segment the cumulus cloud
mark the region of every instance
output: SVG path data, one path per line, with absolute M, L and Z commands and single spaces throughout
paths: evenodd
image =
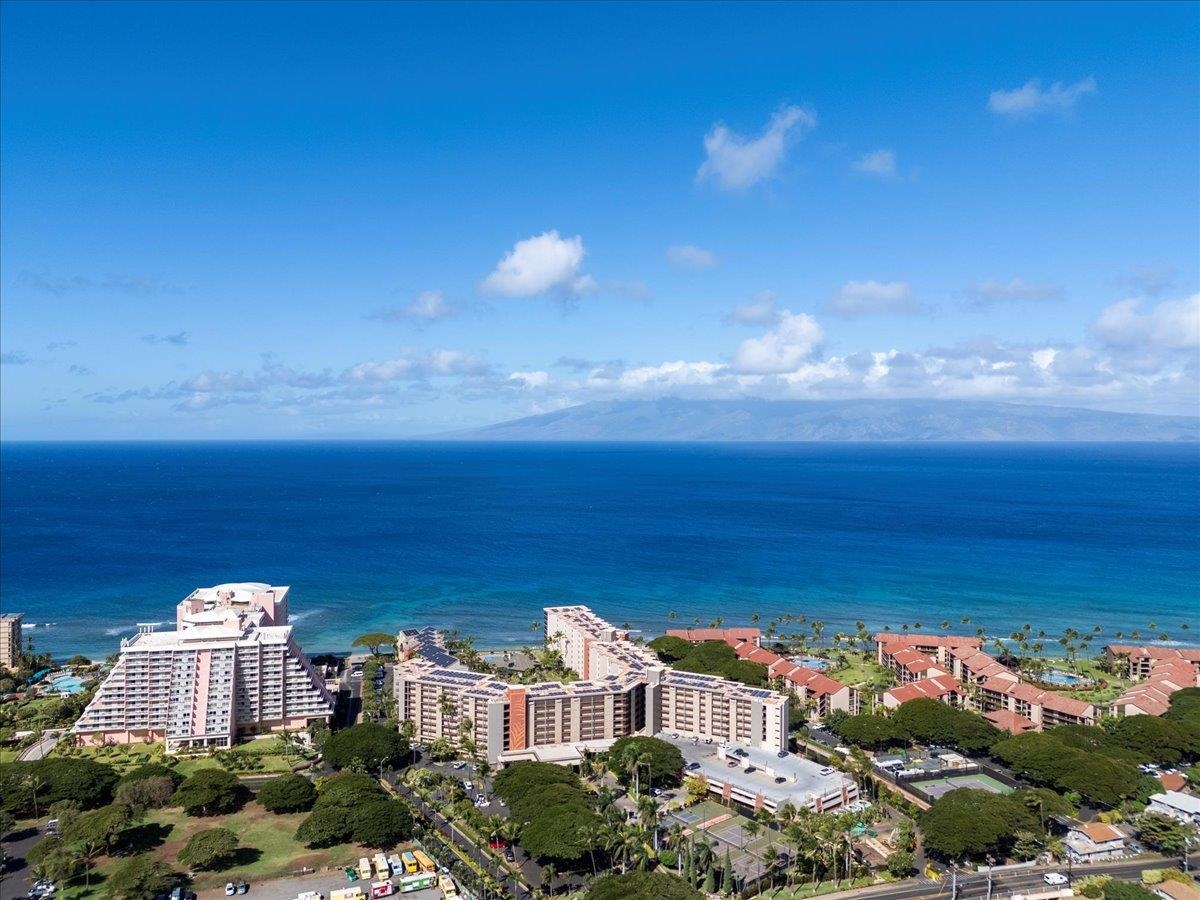
M 823 329 L 815 319 L 806 314 L 780 310 L 776 326 L 758 338 L 745 339 L 738 347 L 733 359 L 733 368 L 739 372 L 763 374 L 793 371 L 820 345 L 824 337 Z
M 68 372 L 72 375 L 80 377 L 84 377 L 94 374 L 92 370 L 85 366 L 77 364 L 73 364 L 68 367 Z
M 28 365 L 33 363 L 33 359 L 23 352 L 16 351 L 0 353 L 0 364 L 5 365 Z
M 777 305 L 777 297 L 773 291 L 760 291 L 749 302 L 736 306 L 726 319 L 727 323 L 742 325 L 764 325 L 773 324 L 778 320 L 780 311 Z
M 991 279 L 976 283 L 967 289 L 967 293 L 977 304 L 984 305 L 1009 301 L 1036 300 L 1047 300 L 1058 299 L 1063 296 L 1062 288 L 1050 282 L 1028 282 L 1021 278 L 1015 277 L 1005 282 Z
M 457 350 L 441 349 L 423 354 L 410 353 L 385 361 L 360 363 L 346 370 L 342 379 L 357 382 L 385 382 L 401 380 L 414 380 L 437 376 L 474 375 L 484 374 L 489 368 L 477 357 Z
M 800 137 L 816 125 L 816 114 L 810 110 L 792 105 L 785 105 L 775 112 L 764 131 L 754 139 L 732 131 L 722 122 L 716 123 L 703 139 L 707 160 L 700 166 L 696 177 L 698 182 L 713 182 L 718 188 L 729 191 L 744 190 L 774 174 L 785 157 L 789 137 Z
M 899 281 L 883 282 L 868 279 L 867 281 L 847 281 L 826 307 L 826 312 L 833 315 L 847 317 L 890 314 L 910 315 L 920 313 L 920 306 L 912 299 L 910 287 L 906 282 Z
M 1194 350 L 1200 348 L 1200 293 L 1184 299 L 1160 302 L 1148 311 L 1142 312 L 1143 301 L 1138 298 L 1125 299 L 1109 306 L 1103 310 L 1093 326 L 1093 334 L 1106 346 L 1123 350 L 1135 349 L 1146 351 Z
M 673 245 L 667 248 L 667 256 L 670 263 L 676 267 L 686 269 L 705 269 L 714 267 L 717 262 L 716 255 L 712 252 L 694 245 Z
M 1040 114 L 1053 113 L 1063 114 L 1069 112 L 1085 96 L 1097 92 L 1097 82 L 1090 76 L 1068 86 L 1061 81 L 1055 82 L 1047 88 L 1042 88 L 1040 79 L 1034 78 L 1018 88 L 1010 90 L 994 90 L 989 96 L 988 107 L 994 113 L 1014 118 L 1025 118 Z
M 555 229 L 516 243 L 511 251 L 498 262 L 494 271 L 484 279 L 480 287 L 487 293 L 513 297 L 530 296 L 552 292 L 574 295 L 596 291 L 597 285 L 592 276 L 580 273 L 585 252 L 581 236 L 562 238 Z
M 460 313 L 460 308 L 446 299 L 442 291 L 423 291 L 405 305 L 380 308 L 368 314 L 366 318 L 386 322 L 409 322 L 419 324 L 428 324 L 454 317 Z
M 894 151 L 887 149 L 879 149 L 863 155 L 855 164 L 855 169 L 864 173 L 885 178 L 896 177 L 896 163 Z
M 181 331 L 173 334 L 161 335 L 146 335 L 142 337 L 142 341 L 151 344 L 167 344 L 175 346 L 186 346 L 190 341 L 190 334 L 186 331 Z

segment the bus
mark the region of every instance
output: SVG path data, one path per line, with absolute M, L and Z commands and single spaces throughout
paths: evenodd
M 433 888 L 437 883 L 437 876 L 433 873 L 418 873 L 413 875 L 406 875 L 401 877 L 399 883 L 399 889 L 400 893 L 406 893 Z
M 447 875 L 441 875 L 438 879 L 438 886 L 441 890 L 445 898 L 459 897 L 457 886 L 451 877 Z
M 366 857 L 362 857 L 359 861 L 357 870 L 361 879 L 368 882 L 372 876 L 372 872 L 370 860 Z
M 413 854 L 419 867 L 422 872 L 435 872 L 436 866 L 432 859 L 422 850 L 416 849 Z
M 401 856 L 404 866 L 405 874 L 415 874 L 419 871 L 417 861 L 414 855 L 411 851 L 402 851 Z

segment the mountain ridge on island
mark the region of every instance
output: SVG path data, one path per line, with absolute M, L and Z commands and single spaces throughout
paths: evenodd
M 431 437 L 443 440 L 484 441 L 671 442 L 932 442 L 1194 442 L 1200 440 L 1200 417 L 1117 412 L 1080 408 L 991 401 L 906 399 L 795 400 L 740 399 L 716 400 L 666 398 L 651 400 L 597 400 L 559 410 Z

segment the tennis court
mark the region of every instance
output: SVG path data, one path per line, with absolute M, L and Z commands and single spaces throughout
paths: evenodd
M 1010 794 L 1013 789 L 988 775 L 980 773 L 917 782 L 909 782 L 905 786 L 927 795 L 932 799 L 936 799 L 953 790 L 964 788 L 983 790 L 998 794 Z
M 779 833 L 764 827 L 752 838 L 744 827 L 751 820 L 732 809 L 711 800 L 705 800 L 691 807 L 671 813 L 667 820 L 673 819 L 685 828 L 685 833 L 695 839 L 705 839 L 713 848 L 714 855 L 722 859 L 728 850 L 733 867 L 740 877 L 756 877 L 764 871 L 763 855 L 770 844 L 777 844 L 780 850 L 785 849 Z

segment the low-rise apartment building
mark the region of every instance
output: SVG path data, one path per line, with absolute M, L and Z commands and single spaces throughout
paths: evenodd
M 1110 704 L 1111 713 L 1116 716 L 1145 715 L 1162 715 L 1169 708 L 1171 695 L 1179 690 L 1200 685 L 1200 648 L 1177 648 L 1124 645 L 1109 645 L 1104 648 L 1106 660 L 1111 668 L 1121 670 L 1123 675 L 1137 682 Z
M 1151 795 L 1147 811 L 1169 816 L 1183 822 L 1200 826 L 1200 798 L 1195 796 L 1177 791 L 1167 791 Z
M 168 752 L 208 748 L 228 748 L 242 735 L 305 727 L 314 720 L 328 720 L 333 711 L 333 698 L 293 638 L 292 627 L 287 622 L 287 588 L 255 583 L 238 583 L 197 590 L 177 605 L 176 631 L 156 631 L 152 625 L 142 625 L 135 636 L 123 639 L 117 662 L 72 730 L 84 744 L 101 744 L 164 741 Z
M 1068 832 L 1062 843 L 1069 857 L 1076 863 L 1098 862 L 1123 856 L 1126 851 L 1124 834 L 1113 825 L 1099 822 L 1086 823 L 1074 822 L 1068 828 Z

